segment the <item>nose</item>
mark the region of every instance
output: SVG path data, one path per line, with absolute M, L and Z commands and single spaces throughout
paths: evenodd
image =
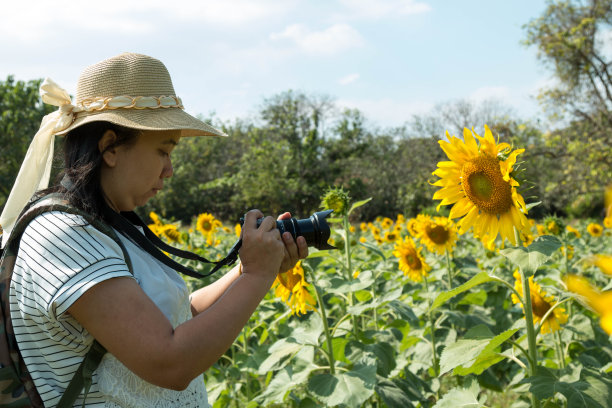
M 173 167 L 172 162 L 170 157 L 168 156 L 163 168 L 161 176 L 163 178 L 168 178 L 172 177 L 173 173 Z

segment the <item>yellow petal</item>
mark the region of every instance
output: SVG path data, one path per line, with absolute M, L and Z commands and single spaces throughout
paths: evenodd
M 516 245 L 516 242 L 514 234 L 513 226 L 512 217 L 510 213 L 506 213 L 501 215 L 499 225 L 499 233 L 502 240 L 507 239 L 512 245 Z
M 462 217 L 463 215 L 467 214 L 473 205 L 471 201 L 467 198 L 462 198 L 464 199 L 461 199 L 451 208 L 449 216 L 450 219 Z
M 464 127 L 463 132 L 464 141 L 466 145 L 466 146 L 473 154 L 477 154 L 478 150 L 478 146 L 476 141 L 470 130 Z
M 474 206 L 459 223 L 462 233 L 466 232 L 473 226 L 475 222 L 478 218 L 479 212 L 478 207 Z
M 597 266 L 605 273 L 612 276 L 612 256 L 599 254 L 600 255 L 595 255 L 595 258 L 593 263 Z

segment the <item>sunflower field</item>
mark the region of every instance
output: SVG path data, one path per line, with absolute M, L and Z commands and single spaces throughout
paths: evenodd
M 462 138 L 449 135 L 439 143 L 448 160 L 438 162 L 434 174 L 439 213 L 376 218 L 373 222 L 359 222 L 359 209 L 368 205 L 369 199 L 354 202 L 342 188 L 330 188 L 322 197 L 322 209 L 332 209 L 330 244 L 338 249 L 311 251 L 309 257 L 278 277 L 272 288 L 229 351 L 205 375 L 209 397 L 214 407 L 464 407 L 574 407 L 595 408 L 612 406 L 612 228 L 612 189 L 607 188 L 606 213 L 599 219 L 568 220 L 552 216 L 537 220 L 529 217 L 529 210 L 538 203 L 526 203 L 521 194 L 520 155 L 524 151 L 497 140 L 486 125 L 483 137 L 466 128 Z M 190 227 L 172 224 L 151 213 L 151 228 L 167 241 L 211 259 L 222 259 L 240 235 L 240 225 L 225 225 L 212 214 L 200 214 Z M 192 262 L 187 265 L 204 273 L 210 267 Z M 193 290 L 208 282 L 187 278 Z

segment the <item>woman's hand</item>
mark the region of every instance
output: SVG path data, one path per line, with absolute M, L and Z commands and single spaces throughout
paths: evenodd
M 243 270 L 243 273 L 250 273 L 259 275 L 263 277 L 274 279 L 280 268 L 282 263 L 287 256 L 287 250 L 281 238 L 279 230 L 276 227 L 276 221 L 270 216 L 263 218 L 265 216 L 260 210 L 251 210 L 245 214 L 241 235 L 243 242 L 239 252 Z M 258 229 L 257 224 L 258 217 L 263 219 Z
M 284 232 L 282 235 L 282 239 L 285 245 L 285 254 L 282 263 L 278 272 L 281 273 L 285 272 L 293 268 L 300 259 L 305 259 L 308 255 L 308 247 L 305 238 L 299 235 L 295 241 L 290 232 Z M 289 212 L 285 212 L 278 217 L 278 220 L 282 220 L 291 218 L 291 214 Z

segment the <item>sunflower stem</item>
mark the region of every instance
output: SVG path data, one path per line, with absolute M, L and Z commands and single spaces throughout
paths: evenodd
M 439 375 L 438 368 L 438 361 L 436 353 L 435 332 L 435 323 L 433 319 L 431 308 L 431 300 L 428 295 L 428 316 L 430 323 L 431 329 L 431 342 L 430 342 L 432 350 L 433 361 L 433 365 L 434 373 L 436 377 Z M 429 291 L 427 279 L 426 277 L 422 277 L 424 281 L 426 290 L 429 296 Z
M 535 328 L 534 327 L 532 306 L 530 288 L 529 282 L 523 270 L 519 268 L 523 290 L 523 302 L 526 323 L 528 346 L 528 350 L 530 357 L 529 372 L 529 376 L 533 376 L 536 374 L 537 366 L 537 352 Z M 540 408 L 540 403 L 536 396 L 532 392 L 531 399 L 533 408 Z
M 448 278 L 448 282 L 449 290 L 452 290 L 453 270 L 452 269 L 449 252 L 448 250 L 445 250 L 447 266 Z
M 556 331 L 556 338 L 557 354 L 559 361 L 559 366 L 561 369 L 565 368 L 565 358 L 563 348 L 563 343 L 561 337 L 560 330 Z
M 318 286 L 315 284 L 314 273 L 309 271 L 313 283 L 312 284 L 315 290 L 315 292 L 323 325 L 327 343 L 328 349 L 327 357 L 329 362 L 330 372 L 333 376 L 335 373 L 335 362 L 333 353 L 332 340 L 331 334 L 329 328 L 324 305 L 321 292 Z
M 347 276 L 347 280 L 350 281 L 353 279 L 353 274 L 351 258 L 350 243 L 350 227 L 348 218 L 348 214 L 345 214 L 343 218 L 343 223 L 345 234 L 345 251 Z M 351 317 L 354 333 L 356 336 L 356 338 L 359 331 L 359 327 L 357 323 L 357 319 L 355 315 L 351 313 Z M 350 289 L 348 298 L 350 307 L 354 306 L 354 298 L 353 291 L 354 290 Z

